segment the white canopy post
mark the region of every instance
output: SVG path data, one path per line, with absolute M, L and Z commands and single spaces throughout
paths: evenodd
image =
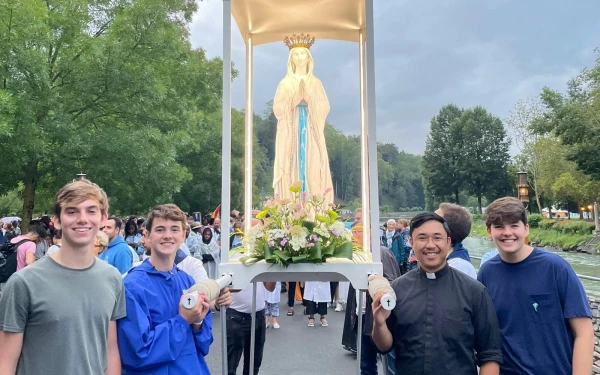
M 231 84 L 232 80 L 231 57 L 231 0 L 223 0 L 223 69 L 222 73 L 223 77 L 222 108 L 222 176 L 221 211 L 223 220 L 221 224 L 223 233 L 228 236 L 230 226 L 229 215 L 230 211 L 231 161 Z M 223 306 L 221 316 L 221 331 L 222 341 L 221 346 L 222 368 L 222 374 L 226 375 L 228 366 L 226 327 L 226 308 Z M 222 264 L 227 264 L 229 261 L 229 241 L 227 236 L 227 241 L 222 241 L 221 248 L 221 264 L 218 265 L 218 272 L 223 272 Z
M 231 59 L 231 4 L 230 0 L 223 0 L 223 69 L 222 73 L 223 77 L 222 102 L 222 176 L 221 211 L 223 220 L 221 224 L 223 233 L 228 234 L 230 226 L 229 217 L 230 209 L 230 199 L 231 195 L 230 191 L 231 167 L 231 84 L 232 80 Z M 228 263 L 229 259 L 229 241 L 222 241 L 221 248 L 221 263 Z
M 360 111 L 361 149 L 361 200 L 362 204 L 363 248 L 365 252 L 372 252 L 371 243 L 372 240 L 370 235 L 371 231 L 370 220 L 370 197 L 369 174 L 369 139 L 367 89 L 366 58 L 365 51 L 365 34 L 364 29 L 359 31 L 359 63 Z
M 366 73 L 367 103 L 369 146 L 369 168 L 370 204 L 374 209 L 370 212 L 371 232 L 372 246 L 377 249 L 373 253 L 373 262 L 377 263 L 381 261 L 381 257 L 379 243 L 379 199 L 378 176 L 378 159 L 376 129 L 376 112 L 375 75 L 374 38 L 374 27 L 373 4 L 374 0 L 365 0 L 366 16 L 366 27 L 367 31 L 366 36 Z M 363 216 L 367 215 L 363 212 Z
M 249 233 L 252 225 L 252 211 L 253 189 L 253 100 L 253 38 L 253 34 L 246 34 L 246 91 L 245 120 L 245 170 L 244 193 L 244 229 L 245 233 Z M 246 248 L 246 254 L 249 254 L 249 248 Z

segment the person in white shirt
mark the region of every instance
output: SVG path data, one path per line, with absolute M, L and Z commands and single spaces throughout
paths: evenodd
M 472 222 L 472 215 L 466 208 L 455 204 L 447 203 L 441 203 L 438 210 L 434 212 L 444 218 L 450 230 L 451 245 L 452 247 L 447 258 L 448 265 L 476 279 L 478 274 L 471 262 L 468 250 L 462 245 L 462 241 L 470 234 Z
M 231 305 L 226 311 L 226 326 L 228 369 L 228 375 L 235 375 L 242 355 L 244 355 L 243 375 L 250 375 L 250 343 L 251 335 L 252 303 L 253 285 L 249 284 L 246 288 L 231 294 Z M 253 374 L 258 374 L 262 362 L 266 331 L 265 316 L 265 311 L 267 291 L 271 292 L 275 290 L 276 282 L 256 282 L 256 313 L 254 363 Z M 241 256 L 243 254 L 236 254 L 233 258 Z

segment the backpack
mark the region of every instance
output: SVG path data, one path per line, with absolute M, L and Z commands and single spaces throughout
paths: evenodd
M 0 283 L 5 283 L 14 272 L 15 274 L 17 267 L 17 248 L 22 244 L 28 241 L 34 242 L 29 239 L 24 239 L 16 243 L 7 242 L 0 245 Z

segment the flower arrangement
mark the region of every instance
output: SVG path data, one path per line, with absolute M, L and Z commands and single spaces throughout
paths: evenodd
M 361 252 L 361 248 L 355 248 L 352 242 L 352 233 L 339 218 L 334 204 L 324 204 L 324 196 L 309 196 L 306 192 L 302 192 L 302 181 L 293 184 L 289 189 L 292 193 L 292 199 L 274 199 L 268 201 L 263 209 L 256 217 L 262 222 L 252 227 L 249 233 L 245 236 L 244 245 L 249 254 L 240 258 L 240 262 L 246 265 L 250 265 L 262 260 L 268 263 L 274 263 L 284 268 L 294 263 L 312 263 L 321 264 L 328 258 L 344 258 L 352 260 L 355 250 Z

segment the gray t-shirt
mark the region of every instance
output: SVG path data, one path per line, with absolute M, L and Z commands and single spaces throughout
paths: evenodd
M 45 257 L 12 275 L 4 287 L 0 299 L 0 330 L 7 332 L 24 333 L 22 349 L 17 368 L 17 375 L 31 374 L 92 375 L 103 375 L 107 366 L 107 342 L 109 322 L 118 320 L 126 315 L 124 289 L 121 274 L 112 266 L 96 259 L 91 267 L 81 270 L 69 269 L 59 264 L 50 257 Z

